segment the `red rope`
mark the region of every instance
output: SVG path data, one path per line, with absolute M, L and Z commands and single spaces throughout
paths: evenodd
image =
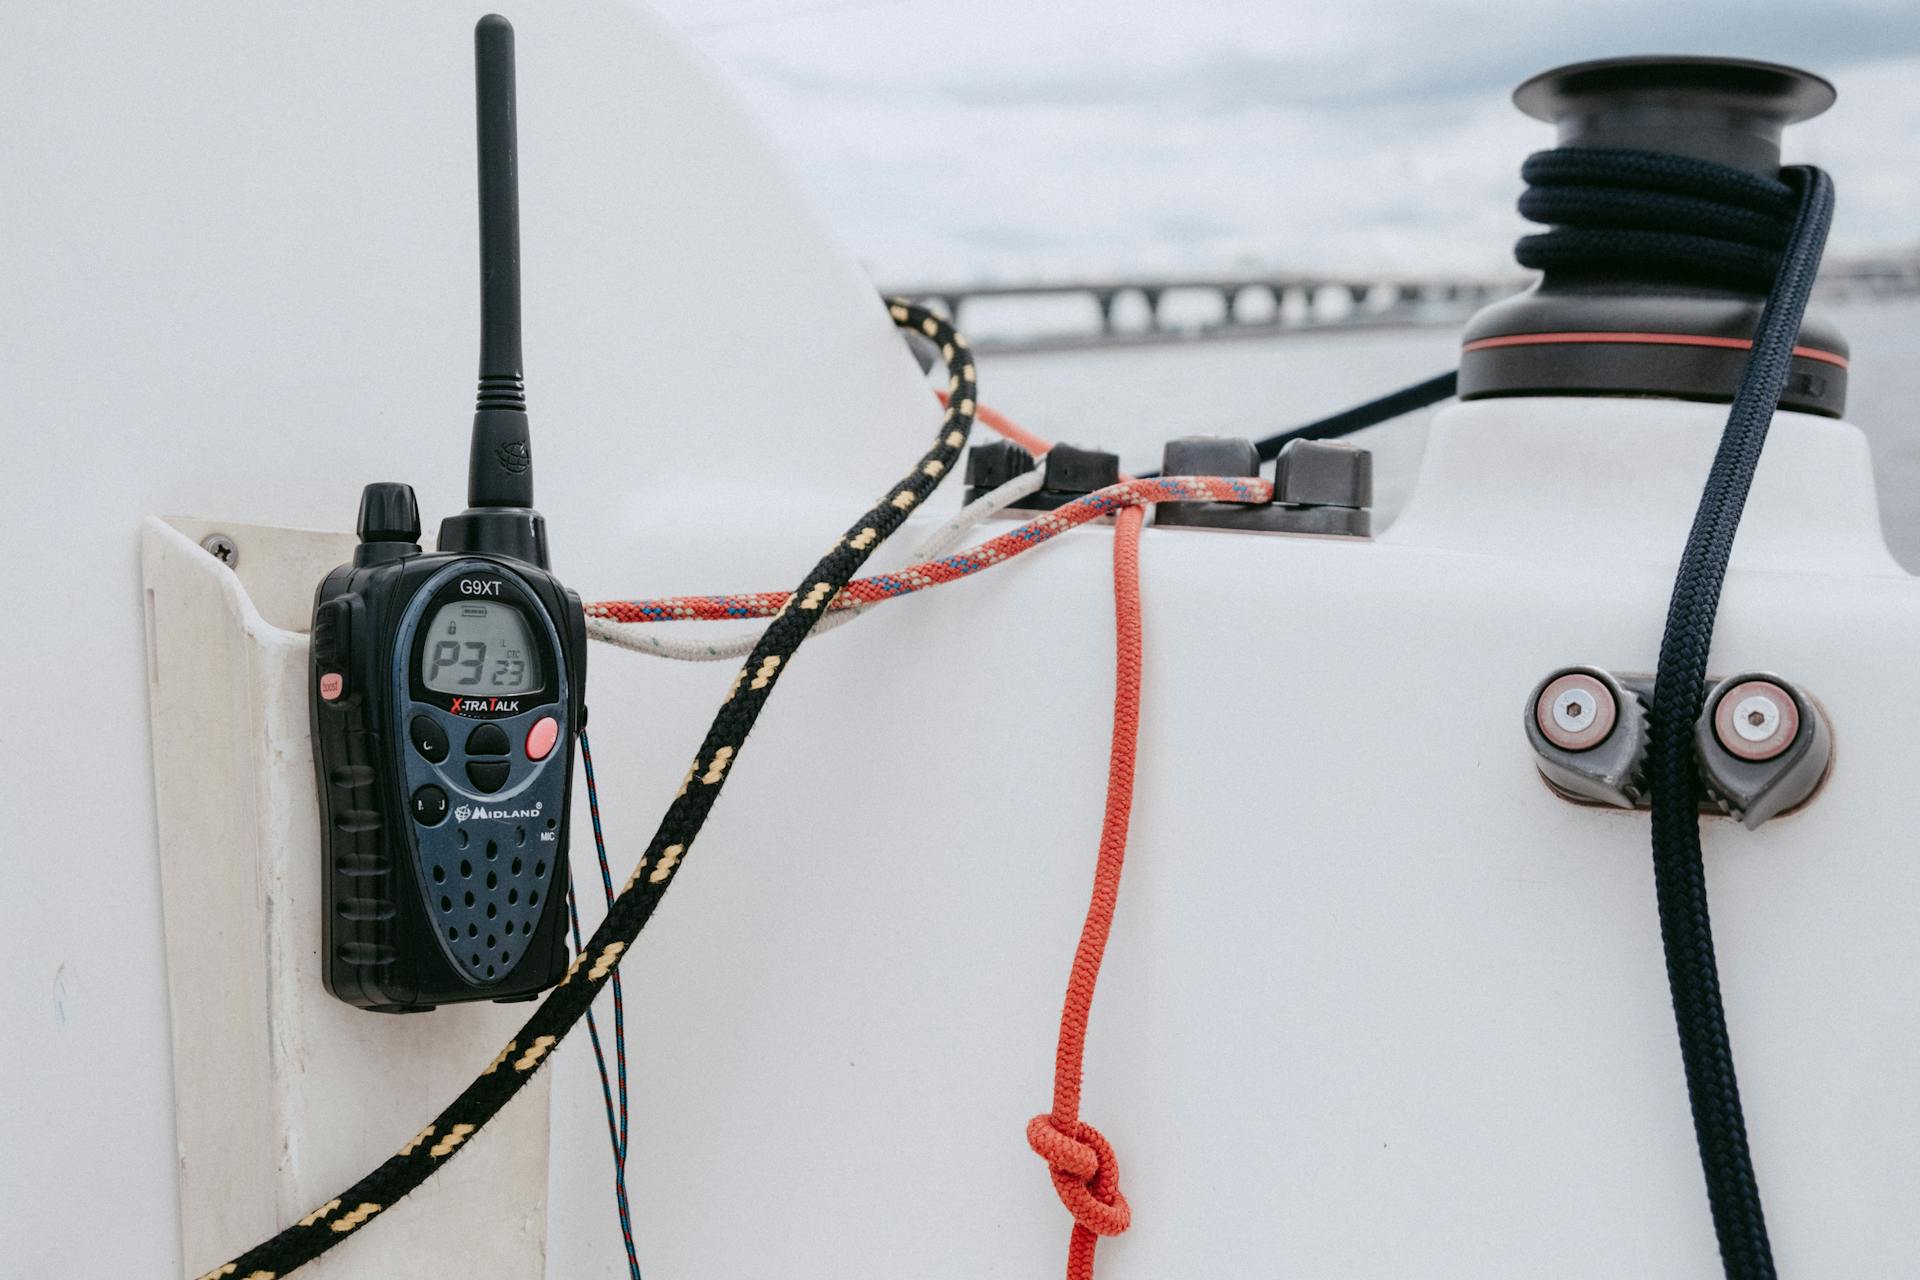
M 1086 522 L 1161 501 L 1206 501 L 1262 504 L 1271 500 L 1272 483 L 1258 478 L 1218 477 L 1164 477 L 1125 481 L 1087 495 L 968 550 L 887 573 L 855 580 L 831 598 L 805 598 L 800 607 L 835 611 L 875 603 L 960 579 L 1004 562 Z M 590 602 L 584 606 L 586 615 L 624 623 L 743 619 L 774 616 L 787 607 L 791 592 L 754 592 L 734 595 L 712 595 Z
M 1116 520 L 1113 567 L 1116 633 L 1116 683 L 1106 804 L 1091 898 L 1067 985 L 1057 1049 L 1052 1109 L 1028 1122 L 1029 1146 L 1047 1162 L 1056 1193 L 1074 1218 L 1066 1270 L 1067 1280 L 1092 1280 L 1097 1238 L 1127 1230 L 1131 1210 L 1120 1188 L 1114 1149 L 1103 1135 L 1079 1116 L 1086 1032 L 1099 971 L 1117 903 L 1129 825 L 1139 718 L 1142 663 L 1141 591 L 1138 554 L 1143 512 L 1129 507 Z
M 1052 1108 L 1028 1122 L 1027 1141 L 1046 1163 L 1057 1195 L 1073 1217 L 1066 1280 L 1092 1280 L 1097 1238 L 1120 1234 L 1130 1226 L 1131 1209 L 1119 1186 L 1117 1158 L 1105 1135 L 1079 1117 L 1085 1039 L 1097 980 L 1118 899 L 1129 826 L 1139 719 L 1143 647 L 1139 547 L 1146 503 L 1185 500 L 1264 502 L 1271 499 L 1271 486 L 1260 480 L 1179 477 L 1144 481 L 1130 480 L 1087 496 L 967 552 L 850 584 L 831 600 L 810 606 L 840 609 L 883 600 L 960 578 L 1003 561 L 1088 520 L 1115 514 L 1113 566 L 1116 636 L 1116 679 L 1106 804 L 1091 897 L 1069 977 L 1058 1038 Z M 772 616 L 788 605 L 789 592 L 588 603 L 587 614 L 627 622 Z M 977 409 L 981 422 L 1040 456 L 1051 444 L 982 404 Z

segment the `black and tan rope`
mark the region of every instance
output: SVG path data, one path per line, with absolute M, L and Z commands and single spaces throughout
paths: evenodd
M 815 603 L 832 598 L 952 469 L 970 435 L 978 395 L 973 358 L 963 337 L 939 316 L 905 301 L 889 300 L 889 311 L 896 324 L 919 332 L 939 346 L 949 371 L 948 404 L 937 438 L 911 471 L 847 531 L 796 587 L 790 604 L 767 628 L 741 668 L 680 787 L 627 883 L 564 977 L 499 1053 L 445 1109 L 376 1169 L 273 1236 L 205 1274 L 200 1280 L 277 1280 L 342 1242 L 433 1175 L 517 1094 L 581 1018 L 648 920 L 683 864 L 773 688 L 824 611 Z

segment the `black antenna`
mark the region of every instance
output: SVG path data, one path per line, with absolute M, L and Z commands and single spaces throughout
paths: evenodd
M 533 502 L 531 459 L 522 365 L 514 41 L 513 28 L 507 19 L 496 14 L 481 18 L 475 29 L 475 51 L 482 330 L 478 390 L 470 467 L 469 502 L 474 507 L 529 507 Z
M 533 509 L 532 463 L 522 366 L 514 37 L 512 25 L 502 16 L 489 14 L 475 27 L 475 53 L 482 328 L 478 392 L 472 432 L 467 511 L 443 520 L 438 549 L 506 555 L 546 568 L 547 552 L 544 521 Z

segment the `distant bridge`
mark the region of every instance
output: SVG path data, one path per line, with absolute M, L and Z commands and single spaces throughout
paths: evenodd
M 1072 280 L 1019 284 L 930 285 L 882 290 L 890 296 L 908 297 L 947 315 L 983 349 L 1022 351 L 1271 335 L 1280 332 L 1403 325 L 1456 323 L 1485 304 L 1525 287 L 1526 278 L 1409 278 L 1250 274 L 1234 276 L 1174 276 L 1125 280 Z
M 1401 277 L 1381 275 L 1300 275 L 1252 272 L 1240 274 L 911 286 L 883 290 L 887 295 L 908 297 L 947 315 L 984 350 L 1037 351 L 1416 325 L 1456 325 L 1484 305 L 1525 288 L 1530 277 Z M 1817 287 L 1824 298 L 1920 294 L 1920 251 L 1828 262 Z

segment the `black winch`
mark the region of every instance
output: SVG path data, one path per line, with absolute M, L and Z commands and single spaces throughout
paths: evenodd
M 1464 333 L 1459 378 L 1461 399 L 1524 394 L 1648 395 L 1723 402 L 1733 400 L 1792 219 L 1795 195 L 1780 178 L 1782 130 L 1826 111 L 1837 95 L 1827 80 L 1792 67 L 1736 59 L 1656 56 L 1609 59 L 1568 65 L 1531 78 L 1515 91 L 1514 102 L 1526 114 L 1557 125 L 1558 148 L 1529 158 L 1521 212 L 1551 229 L 1520 241 L 1518 260 L 1543 272 L 1535 287 L 1479 311 Z M 1848 345 L 1833 325 L 1811 311 L 1801 327 L 1780 407 L 1838 417 L 1845 411 Z

